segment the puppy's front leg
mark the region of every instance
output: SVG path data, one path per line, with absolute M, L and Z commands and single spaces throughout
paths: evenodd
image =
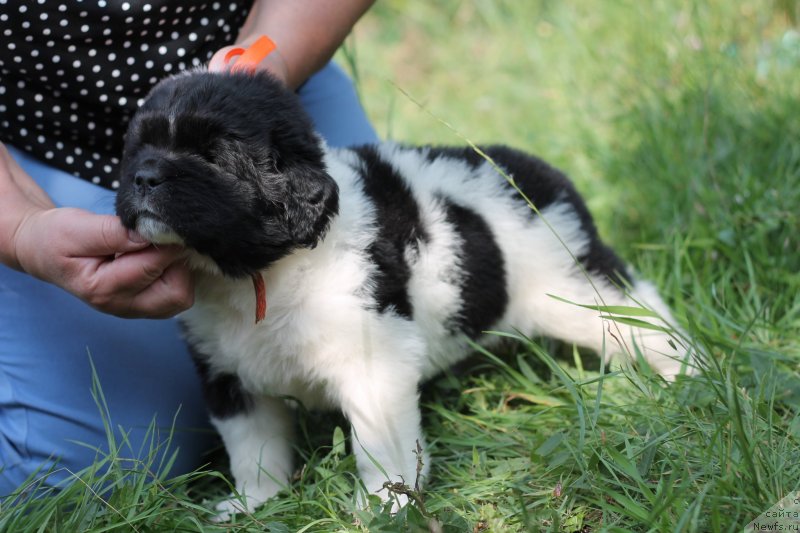
M 292 472 L 292 442 L 293 425 L 290 410 L 283 400 L 261 396 L 252 398 L 247 410 L 230 417 L 222 418 L 212 417 L 212 422 L 221 435 L 230 459 L 230 466 L 240 498 L 233 496 L 217 505 L 216 510 L 220 512 L 219 519 L 224 520 L 232 513 L 250 511 L 287 486 Z
M 421 431 L 417 384 L 418 380 L 401 372 L 391 374 L 384 372 L 366 372 L 362 369 L 351 374 L 352 378 L 341 390 L 341 406 L 352 426 L 352 444 L 360 476 L 368 491 L 378 493 L 385 500 L 390 496 L 383 486 L 386 481 L 396 482 L 400 481 L 413 488 L 417 477 L 417 443 L 425 449 L 424 438 Z M 395 509 L 406 503 L 407 497 L 401 496 L 396 503 Z M 424 469 L 419 475 L 424 476 L 427 472 L 427 455 L 423 459 Z

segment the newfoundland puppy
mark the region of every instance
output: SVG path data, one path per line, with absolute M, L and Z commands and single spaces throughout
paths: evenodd
M 341 409 L 352 426 L 352 443 L 361 479 L 368 491 L 379 491 L 387 481 L 413 483 L 417 475 L 417 442 L 424 448 L 418 401 L 420 383 L 469 355 L 471 341 L 489 347 L 499 340 L 488 329 L 550 336 L 593 349 L 606 358 L 616 353 L 641 358 L 668 380 L 682 371 L 688 351 L 667 332 L 674 319 L 652 285 L 637 279 L 615 253 L 601 242 L 586 206 L 565 176 L 539 159 L 506 147 L 462 148 L 412 147 L 389 143 L 345 149 L 329 149 L 319 137 L 295 96 L 267 74 L 223 74 L 198 71 L 169 78 L 155 87 L 129 125 L 116 207 L 123 223 L 154 243 L 180 243 L 196 276 L 195 306 L 179 316 L 204 384 L 210 415 L 226 446 L 239 497 L 220 504 L 222 513 L 254 508 L 288 484 L 292 474 L 293 401 L 312 409 Z M 641 306 L 660 315 L 648 328 L 609 319 L 607 306 Z

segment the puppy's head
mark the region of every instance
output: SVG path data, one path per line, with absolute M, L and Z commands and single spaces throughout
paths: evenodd
M 295 96 L 268 74 L 218 74 L 198 71 L 164 80 L 153 89 L 131 122 L 126 137 L 116 209 L 124 225 L 155 243 L 180 243 L 211 259 L 224 274 L 237 277 L 247 275 L 263 268 L 297 248 L 314 246 L 326 230 L 331 218 L 338 212 L 338 192 L 336 184 L 326 171 L 320 141 Z

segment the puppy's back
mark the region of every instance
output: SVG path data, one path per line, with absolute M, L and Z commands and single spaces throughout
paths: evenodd
M 583 201 L 565 176 L 537 158 L 505 147 L 490 147 L 483 150 L 491 162 L 470 148 L 413 148 L 388 143 L 354 149 L 350 159 L 362 193 L 375 207 L 377 230 L 367 252 L 375 268 L 372 277 L 372 298 L 375 311 L 393 313 L 417 323 L 429 346 L 435 368 L 441 368 L 464 356 L 465 339 L 480 339 L 486 330 L 516 328 L 528 333 L 542 333 L 548 330 L 540 315 L 553 304 L 548 293 L 577 297 L 579 302 L 592 302 L 591 286 L 595 282 L 605 290 L 630 279 L 626 266 L 600 239 Z M 529 207 L 526 197 L 536 206 L 537 212 Z

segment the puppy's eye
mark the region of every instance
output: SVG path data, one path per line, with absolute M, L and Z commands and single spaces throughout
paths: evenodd
M 174 134 L 173 138 L 177 148 L 185 150 L 191 150 L 204 151 L 214 144 L 214 139 L 218 138 L 222 131 L 221 127 L 214 121 L 207 117 L 192 115 L 182 115 L 175 118 Z
M 321 188 L 315 191 L 314 191 L 309 195 L 308 200 L 309 204 L 315 205 L 319 203 L 323 200 L 324 196 L 324 192 Z
M 216 160 L 215 153 L 211 150 L 203 150 L 196 153 L 206 162 L 212 164 L 216 164 Z

